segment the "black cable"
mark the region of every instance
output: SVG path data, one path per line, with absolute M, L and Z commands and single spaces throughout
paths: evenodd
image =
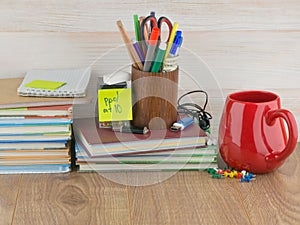
M 184 94 L 178 99 L 177 104 L 177 109 L 178 113 L 183 113 L 189 115 L 198 120 L 198 123 L 201 129 L 206 130 L 208 130 L 210 127 L 210 121 L 208 120 L 212 119 L 212 118 L 211 114 L 206 111 L 205 110 L 208 103 L 208 95 L 205 91 L 201 90 L 193 90 L 195 91 L 191 91 Z M 194 93 L 201 93 L 205 94 L 205 102 L 202 108 L 200 105 L 193 103 L 181 103 L 182 99 L 187 96 Z

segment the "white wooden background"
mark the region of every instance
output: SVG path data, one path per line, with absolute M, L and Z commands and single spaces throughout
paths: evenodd
M 39 0 L 0 0 L 0 78 L 13 77 L 23 77 L 28 70 L 36 68 L 71 68 L 92 65 L 94 77 L 110 73 L 130 64 L 129 59 L 116 25 L 116 20 L 121 19 L 129 32 L 133 36 L 133 14 L 148 15 L 150 11 L 155 11 L 158 16 L 166 15 L 173 21 L 178 21 L 180 29 L 184 31 L 184 43 L 181 53 L 180 64 L 181 68 L 180 79 L 180 89 L 182 93 L 186 91 L 201 88 L 208 91 L 210 96 L 209 110 L 214 114 L 213 127 L 216 134 L 220 115 L 224 102 L 224 97 L 229 93 L 236 90 L 259 89 L 274 91 L 282 97 L 282 105 L 293 112 L 300 128 L 300 0 L 175 0 L 168 1 L 90 0 L 51 0 L 45 1 Z

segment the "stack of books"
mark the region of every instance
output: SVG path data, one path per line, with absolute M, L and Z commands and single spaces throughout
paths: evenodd
M 146 134 L 123 133 L 114 131 L 112 129 L 99 127 L 97 118 L 81 118 L 75 119 L 73 125 L 75 140 L 76 156 L 77 160 L 75 164 L 79 165 L 79 172 L 85 172 L 94 171 L 101 172 L 124 171 L 163 171 L 186 170 L 202 170 L 211 167 L 217 167 L 216 157 L 217 159 L 216 146 L 207 146 L 207 135 L 201 130 L 197 124 L 193 124 L 182 131 L 178 132 L 174 132 L 169 130 L 152 130 Z
M 71 149 L 73 116 L 72 113 L 74 103 L 89 103 L 88 98 L 82 98 L 78 99 L 70 98 L 54 98 L 32 97 L 26 97 L 18 96 L 16 91 L 23 79 L 16 78 L 11 79 L 2 79 L 0 83 L 0 174 L 17 173 L 52 173 L 67 172 L 71 170 L 73 160 L 71 159 L 73 154 Z
M 31 107 L 22 108 L 2 109 L 0 111 L 0 165 L 1 171 L 13 171 L 21 166 L 23 171 L 27 171 L 36 168 L 37 172 L 40 168 L 39 165 L 48 165 L 50 170 L 57 169 L 64 171 L 68 171 L 70 167 L 70 144 L 68 143 L 71 139 L 71 129 L 72 119 L 71 115 L 72 105 L 61 105 L 63 106 Z

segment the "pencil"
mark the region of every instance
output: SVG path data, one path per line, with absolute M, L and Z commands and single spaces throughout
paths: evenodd
M 141 40 L 138 42 L 140 46 L 140 48 L 145 58 L 147 50 L 143 44 L 141 43 L 144 41 L 147 45 L 148 43 L 148 39 L 149 29 L 148 24 L 145 24 L 143 38 L 144 36 L 144 40 L 142 40 Z M 143 16 L 139 18 L 139 24 L 140 26 L 142 25 L 142 21 L 146 18 Z M 141 37 L 142 33 L 141 35 L 140 33 L 140 39 Z
M 122 36 L 124 42 L 126 46 L 130 57 L 132 62 L 136 68 L 140 69 L 138 70 L 143 70 L 143 65 L 140 60 L 139 57 L 136 52 L 126 31 L 121 20 L 118 20 L 117 23 L 117 25 L 119 29 Z

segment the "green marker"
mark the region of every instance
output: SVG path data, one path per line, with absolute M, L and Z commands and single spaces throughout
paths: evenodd
M 151 69 L 151 72 L 160 72 L 160 69 L 163 61 L 167 46 L 167 44 L 163 42 L 161 42 L 159 46 L 159 48 L 154 62 Z
M 134 24 L 136 39 L 136 40 L 139 44 L 140 38 L 140 28 L 138 16 L 136 13 L 134 16 L 133 14 Z

